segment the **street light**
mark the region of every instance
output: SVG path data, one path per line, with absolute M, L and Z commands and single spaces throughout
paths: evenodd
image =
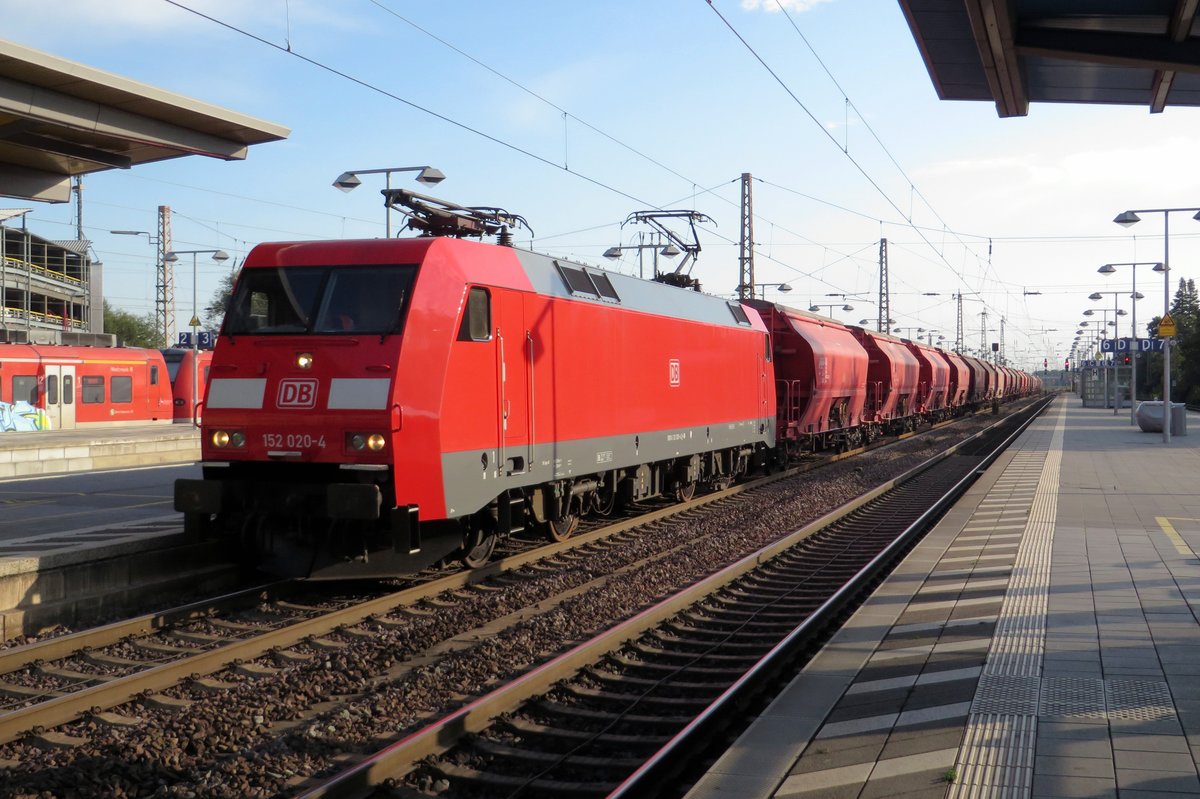
M 658 255 L 668 258 L 674 258 L 680 254 L 680 250 L 671 243 L 664 246 L 660 243 L 613 246 L 603 252 L 602 256 L 611 260 L 619 259 L 625 250 L 637 251 L 639 255 L 639 277 L 644 277 L 640 255 L 643 250 L 654 250 L 654 274 L 658 275 Z
M 747 287 L 751 289 L 750 298 L 753 299 L 755 295 L 755 289 L 762 289 L 762 295 L 765 300 L 767 288 L 772 288 L 779 292 L 786 293 L 792 291 L 792 287 L 786 283 L 780 283 L 770 282 L 766 283 L 743 284 L 737 288 L 738 294 L 742 293 L 742 289 Z
M 192 366 L 191 405 L 193 426 L 198 426 L 197 406 L 198 394 L 198 331 L 199 321 L 197 313 L 197 255 L 211 253 L 214 261 L 221 263 L 229 259 L 229 255 L 225 251 L 218 249 L 201 249 L 197 250 L 176 250 L 166 253 L 163 260 L 167 263 L 177 263 L 179 254 L 193 254 L 193 312 L 191 320 L 192 334 L 191 344 L 193 353 Z
M 907 331 L 909 335 L 906 337 L 912 340 L 912 332 L 922 333 L 926 330 L 922 327 L 908 327 L 902 326 L 893 328 L 891 332 L 899 334 Z
M 1162 272 L 1164 280 L 1164 305 L 1163 318 L 1169 316 L 1170 307 L 1169 262 L 1169 218 L 1171 212 L 1193 212 L 1193 219 L 1200 221 L 1200 208 L 1166 208 L 1164 209 L 1148 209 L 1128 210 L 1119 214 L 1113 221 L 1127 228 L 1140 221 L 1139 213 L 1162 213 L 1164 221 L 1164 258 L 1162 262 L 1153 267 L 1153 271 Z M 1170 444 L 1170 422 L 1171 418 L 1170 397 L 1171 378 L 1170 373 L 1170 363 L 1171 337 L 1163 337 L 1163 444 Z
M 332 185 L 344 192 L 349 192 L 361 185 L 358 175 L 371 174 L 385 174 L 385 197 L 389 196 L 391 185 L 391 174 L 398 172 L 419 172 L 415 180 L 423 184 L 432 185 L 439 183 L 447 177 L 438 169 L 426 165 L 422 166 L 346 171 L 337 177 Z M 387 238 L 391 238 L 391 202 L 385 202 L 386 212 L 386 232 Z
M 819 312 L 823 308 L 828 309 L 828 316 L 832 319 L 832 313 L 834 308 L 838 307 L 836 303 L 834 304 L 813 304 L 809 306 L 808 310 L 815 313 Z M 846 304 L 841 306 L 841 310 L 846 311 L 851 311 L 854 309 L 852 305 Z
M 1136 290 L 1136 268 L 1140 265 L 1149 265 L 1157 269 L 1162 266 L 1161 262 L 1121 262 L 1105 264 L 1098 269 L 1098 273 L 1108 276 L 1115 273 L 1118 266 L 1131 266 L 1132 279 L 1131 295 L 1134 301 L 1131 305 L 1132 309 L 1131 328 L 1131 342 L 1135 350 L 1131 359 L 1131 395 L 1131 408 L 1130 421 L 1131 425 L 1136 423 L 1137 362 L 1139 351 L 1137 347 L 1138 337 L 1136 309 L 1136 301 L 1145 297 Z

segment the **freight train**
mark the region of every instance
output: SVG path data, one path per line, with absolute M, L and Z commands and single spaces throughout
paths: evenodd
M 17 432 L 104 427 L 178 421 L 192 422 L 192 351 L 143 349 L 139 348 L 21 344 L 0 344 L 0 432 Z M 211 352 L 200 351 L 196 397 L 203 399 L 204 381 Z
M 237 280 L 213 358 L 202 429 L 202 478 L 178 480 L 173 501 L 192 534 L 233 536 L 249 561 L 275 573 L 318 578 L 390 577 L 455 557 L 472 567 L 487 562 L 498 539 L 524 530 L 562 541 L 582 518 L 658 497 L 683 499 L 820 449 L 846 449 L 989 403 L 1039 391 L 1036 377 L 764 301 L 737 302 L 500 244 L 466 240 L 458 234 L 507 233 L 505 224 L 478 224 L 465 208 L 454 212 L 425 227 L 426 236 L 402 239 L 266 243 L 252 249 Z

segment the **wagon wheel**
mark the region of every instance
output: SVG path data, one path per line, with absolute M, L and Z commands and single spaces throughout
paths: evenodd
M 492 553 L 496 547 L 497 534 L 492 530 L 483 530 L 475 529 L 470 532 L 467 542 L 463 543 L 462 554 L 458 559 L 462 560 L 462 564 L 470 569 L 478 569 L 492 559 Z
M 567 540 L 577 530 L 579 523 L 579 516 L 575 514 L 569 514 L 557 520 L 547 520 L 544 526 L 545 535 L 552 542 L 561 542 Z
M 677 501 L 684 502 L 690 501 L 694 497 L 697 487 L 697 483 L 695 481 L 682 484 L 675 490 Z

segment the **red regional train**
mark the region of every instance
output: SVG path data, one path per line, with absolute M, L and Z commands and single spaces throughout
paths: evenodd
M 252 562 L 276 573 L 324 578 L 395 576 L 456 556 L 471 567 L 487 561 L 498 538 L 527 529 L 560 541 L 572 533 L 580 517 L 656 497 L 690 498 L 698 487 L 719 488 L 748 473 L 815 449 L 857 446 L 877 436 L 974 408 L 998 396 L 1000 371 L 988 364 L 766 302 L 740 303 L 507 246 L 437 235 L 406 239 L 272 243 L 253 248 L 238 278 L 214 355 L 202 429 L 202 478 L 176 481 L 175 506 L 194 535 L 236 535 Z M 1022 375 L 1005 397 L 1037 390 L 1036 380 Z
M 191 420 L 191 393 L 190 370 L 186 380 L 174 381 L 170 358 L 159 350 L 135 348 L 22 344 L 0 344 L 0 433 L 116 426 Z M 211 353 L 201 353 L 201 361 L 211 360 Z M 188 350 L 185 360 L 190 367 L 192 354 Z M 198 388 L 198 397 L 203 398 L 202 383 Z

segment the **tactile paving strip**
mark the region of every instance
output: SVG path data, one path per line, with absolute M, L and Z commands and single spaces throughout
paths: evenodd
M 1174 717 L 1176 713 L 1172 697 L 1167 683 L 1161 681 L 1139 680 L 1114 680 L 1105 681 L 1104 689 L 1109 718 L 1140 721 L 1151 721 Z
M 974 799 L 978 797 L 1028 797 L 1031 792 L 1039 705 L 1042 700 L 1041 672 L 1050 571 L 1050 562 L 1065 426 L 1066 404 L 1062 404 L 1052 427 L 1037 423 L 1026 432 L 1020 451 L 1005 470 L 1023 471 L 1041 465 L 1038 486 L 989 653 L 977 691 L 976 702 L 985 687 L 988 693 L 977 712 L 974 703 L 958 758 L 958 778 L 947 793 L 948 799 Z M 1006 711 L 1000 714 L 983 711 L 989 705 Z M 1101 687 L 1099 704 L 1103 713 L 1104 695 Z
M 971 709 L 971 714 L 998 714 L 1037 715 L 1039 702 L 1040 678 L 1021 675 L 996 675 L 982 674 L 978 683 Z
M 1094 678 L 1059 677 L 1042 679 L 1041 684 L 1039 716 L 1072 719 L 1104 719 L 1106 706 L 1105 699 L 1106 688 L 1102 679 Z

